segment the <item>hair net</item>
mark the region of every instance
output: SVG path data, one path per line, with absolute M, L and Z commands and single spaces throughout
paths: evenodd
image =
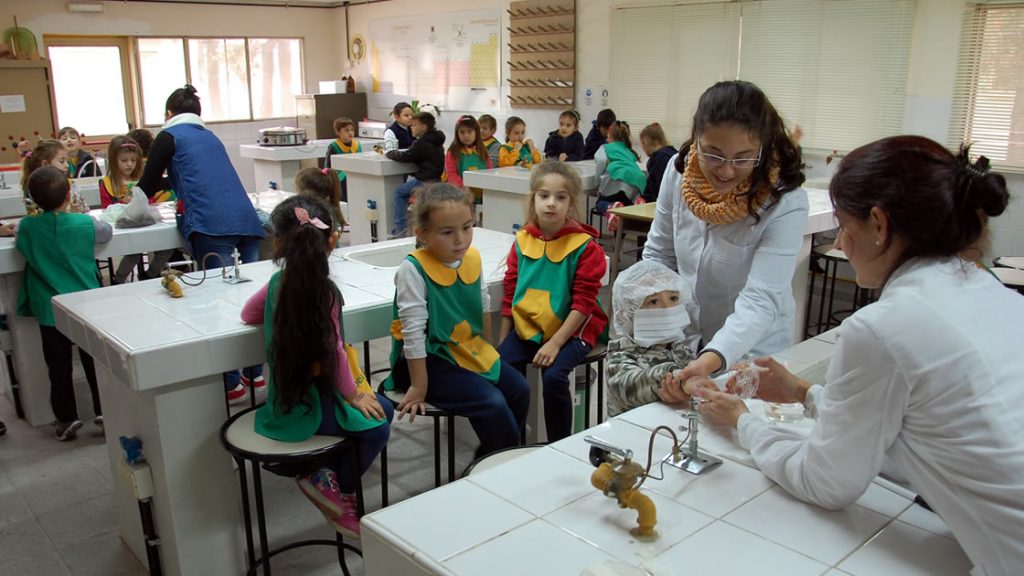
M 647 297 L 662 291 L 671 290 L 680 291 L 680 306 L 685 300 L 684 287 L 682 277 L 664 265 L 651 260 L 641 260 L 619 273 L 613 285 L 613 323 L 617 335 L 632 338 L 634 333 L 633 326 L 635 314 Z

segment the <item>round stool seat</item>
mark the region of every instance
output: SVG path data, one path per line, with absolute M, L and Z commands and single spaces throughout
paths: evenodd
M 512 447 L 494 452 L 475 461 L 468 466 L 463 475 L 463 477 L 481 473 L 497 466 L 529 454 L 545 447 L 542 445 L 529 445 Z
M 378 392 L 386 398 L 396 407 L 404 400 L 405 392 L 401 392 L 396 390 L 385 390 L 382 385 L 378 387 Z M 449 414 L 447 412 L 431 405 L 425 402 L 426 416 L 445 416 Z
M 1007 268 L 995 267 L 990 269 L 993 274 L 998 278 L 1001 283 L 1008 287 L 1016 289 L 1020 289 L 1024 288 L 1024 270 L 1015 268 Z
M 842 250 L 836 248 L 833 242 L 816 246 L 812 249 L 812 253 L 819 257 L 827 258 L 832 260 L 841 261 L 847 261 L 847 258 Z
M 995 259 L 994 264 L 997 266 L 1013 268 L 1024 270 L 1024 257 L 1008 257 L 1004 256 Z
M 581 364 L 587 364 L 604 359 L 607 355 L 607 345 L 599 342 L 595 346 L 581 362 Z
M 248 458 L 257 460 L 268 459 L 278 460 L 291 457 L 309 457 L 331 449 L 346 441 L 344 437 L 315 435 L 306 440 L 298 442 L 283 442 L 266 437 L 255 431 L 255 420 L 256 410 L 250 409 L 235 416 L 227 423 L 223 433 L 223 439 L 226 447 Z

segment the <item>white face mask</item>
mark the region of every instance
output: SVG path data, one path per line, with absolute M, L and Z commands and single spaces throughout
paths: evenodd
M 652 346 L 656 344 L 671 342 L 683 339 L 683 330 L 690 322 L 684 306 L 680 304 L 666 308 L 658 308 L 638 309 L 634 316 L 634 334 L 633 338 L 640 346 Z

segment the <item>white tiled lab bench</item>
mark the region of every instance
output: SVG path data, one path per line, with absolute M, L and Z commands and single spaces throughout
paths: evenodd
M 277 270 L 270 261 L 241 266 L 242 275 L 253 281 L 231 286 L 214 274 L 199 286 L 184 286 L 185 297 L 173 300 L 155 280 L 59 296 L 53 300 L 57 327 L 95 357 L 105 415 L 107 448 L 114 476 L 120 536 L 141 560 L 146 559 L 135 498 L 119 471 L 122 457 L 118 436 L 139 436 L 153 475 L 155 494 L 153 503 L 164 574 L 242 574 L 244 563 L 238 488 L 230 458 L 219 443 L 219 429 L 226 417 L 223 371 L 264 362 L 263 327 L 242 325 L 239 315 L 243 304 Z M 350 343 L 388 335 L 392 317 L 393 279 L 398 262 L 413 248 L 412 238 L 339 249 L 331 257 L 331 272 L 344 297 L 345 331 Z M 490 288 L 493 311 L 501 306 L 501 268 L 513 236 L 477 228 L 473 243 L 483 257 L 483 278 Z
M 748 454 L 735 442 L 735 432 L 702 427 L 699 438 L 703 449 L 724 458 L 723 465 L 699 477 L 665 466 L 663 480 L 648 479 L 642 489 L 656 504 L 659 538 L 652 542 L 639 542 L 627 532 L 635 525 L 636 512 L 618 506 L 591 486 L 586 435 L 594 435 L 633 452 L 638 463 L 645 464 L 650 433 L 656 426 L 685 424 L 678 411 L 658 402 L 630 411 L 584 432 L 443 487 L 370 514 L 363 519 L 362 536 L 366 576 L 573 574 L 649 574 L 653 576 L 684 574 L 749 575 L 964 575 L 972 568 L 970 562 L 937 516 L 912 503 L 912 494 L 879 478 L 856 503 L 840 511 L 831 511 L 795 500 L 757 470 Z M 834 331 L 778 355 L 799 374 L 816 371 L 835 345 Z M 671 442 L 660 434 L 654 444 L 655 460 L 668 454 Z M 751 413 L 760 416 L 765 413 L 761 401 L 750 401 Z M 812 423 L 783 424 L 808 433 Z
M 525 217 L 526 200 L 529 190 L 530 170 L 517 166 L 468 171 L 463 174 L 464 185 L 483 189 L 483 227 L 504 232 L 511 232 L 514 224 L 523 225 Z M 595 191 L 598 187 L 599 182 L 594 161 L 566 162 L 580 173 L 583 192 Z M 579 212 L 583 212 L 582 205 Z M 586 215 L 580 214 L 585 219 Z
M 16 248 L 14 238 L 0 238 L 0 306 L 7 316 L 12 338 L 14 366 L 19 385 L 19 392 L 26 418 L 33 427 L 51 423 L 53 417 L 49 402 L 50 388 L 42 353 L 37 320 L 33 317 L 24 317 L 17 314 L 18 296 L 23 277 L 24 259 Z M 164 220 L 146 228 L 116 229 L 110 242 L 96 247 L 96 259 L 103 259 L 181 247 L 183 242 L 174 220 L 173 203 L 159 207 Z M 0 376 L 8 389 L 12 384 L 8 379 L 6 371 L 0 371 Z M 95 217 L 101 212 L 95 209 L 92 213 Z
M 377 239 L 385 239 L 394 225 L 394 214 L 395 210 L 408 208 L 393 206 L 393 193 L 404 181 L 406 176 L 415 172 L 417 168 L 415 164 L 394 161 L 374 151 L 353 154 L 333 155 L 331 159 L 331 167 L 336 170 L 343 170 L 346 174 L 351 219 L 349 223 L 351 231 L 350 239 L 353 245 L 371 243 L 371 229 L 370 222 L 366 215 L 367 201 L 372 200 L 376 201 L 378 218 Z

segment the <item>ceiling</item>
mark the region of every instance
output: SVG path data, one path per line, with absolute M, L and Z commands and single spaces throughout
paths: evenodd
M 264 0 L 126 0 L 134 3 L 147 2 L 182 3 L 197 4 L 225 4 L 249 6 L 307 7 L 329 8 L 340 7 L 347 5 L 354 6 L 387 0 Z

